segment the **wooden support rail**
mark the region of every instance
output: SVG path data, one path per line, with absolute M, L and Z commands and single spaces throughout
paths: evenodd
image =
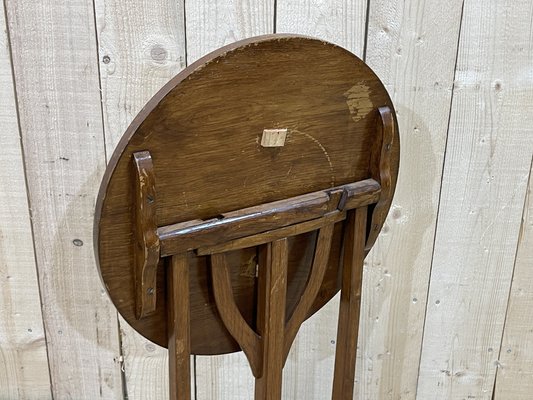
M 279 201 L 252 207 L 224 214 L 219 218 L 203 221 L 189 221 L 158 228 L 157 232 L 160 240 L 161 256 L 168 256 L 182 252 L 204 247 L 212 246 L 232 240 L 288 226 L 323 217 L 328 213 L 338 209 L 342 210 L 365 206 L 376 203 L 379 199 L 381 190 L 379 183 L 371 178 L 362 181 L 322 191 L 315 192 Z

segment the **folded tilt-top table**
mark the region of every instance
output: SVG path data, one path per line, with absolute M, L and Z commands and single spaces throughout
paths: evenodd
M 280 400 L 281 394 L 282 368 L 301 324 L 341 290 L 332 399 L 351 400 L 353 391 L 363 259 L 375 241 L 390 207 L 398 170 L 399 146 L 396 118 L 390 98 L 380 80 L 360 59 L 338 46 L 315 39 L 291 35 L 271 35 L 244 40 L 219 49 L 189 66 L 160 90 L 139 113 L 120 141 L 105 173 L 97 203 L 95 222 L 95 246 L 101 277 L 115 306 L 128 323 L 146 338 L 169 349 L 170 399 L 190 399 L 190 354 L 213 355 L 243 350 L 256 380 L 255 400 Z

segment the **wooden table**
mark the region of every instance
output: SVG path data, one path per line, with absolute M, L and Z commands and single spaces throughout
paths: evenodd
M 190 354 L 213 355 L 243 350 L 256 380 L 255 400 L 280 400 L 282 369 L 292 343 L 303 321 L 323 306 L 341 289 L 341 297 L 333 390 L 333 400 L 352 399 L 359 314 L 363 258 L 376 240 L 390 206 L 398 172 L 399 146 L 397 124 L 391 100 L 377 76 L 356 56 L 333 44 L 306 37 L 290 35 L 268 35 L 241 41 L 219 49 L 194 63 L 165 85 L 146 105 L 127 130 L 112 157 L 103 180 L 96 207 L 95 228 L 96 253 L 102 280 L 117 310 L 142 336 L 170 349 L 170 399 L 190 399 Z

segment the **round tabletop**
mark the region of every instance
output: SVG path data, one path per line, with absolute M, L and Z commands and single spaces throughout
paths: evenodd
M 157 196 L 156 216 L 158 227 L 191 220 L 206 220 L 227 212 L 283 199 L 369 178 L 370 157 L 376 134 L 377 107 L 384 106 L 394 108 L 385 88 L 369 67 L 355 55 L 336 45 L 312 38 L 292 35 L 268 35 L 249 39 L 226 46 L 202 58 L 178 74 L 151 99 L 128 128 L 118 145 L 107 168 L 98 197 L 95 221 L 95 246 L 100 275 L 115 306 L 128 323 L 148 339 L 162 346 L 167 346 L 165 258 L 160 259 L 157 278 L 157 307 L 155 313 L 138 320 L 135 316 L 135 302 L 133 256 L 134 241 L 132 156 L 135 152 L 148 150 L 152 156 Z M 218 315 L 211 288 L 208 258 L 190 252 L 191 351 L 195 354 L 220 354 L 239 350 L 238 346 L 226 330 Z M 256 279 L 257 248 L 248 248 L 228 253 L 235 301 L 244 317 L 253 327 Z M 287 316 L 291 314 L 308 278 L 317 234 L 312 232 L 289 238 Z M 335 295 L 339 288 L 342 221 L 335 230 L 327 272 L 312 312 L 316 311 Z M 283 146 L 271 147 L 260 145 L 264 129 L 281 130 L 286 134 Z M 399 140 L 395 136 L 391 152 L 393 191 L 398 170 Z

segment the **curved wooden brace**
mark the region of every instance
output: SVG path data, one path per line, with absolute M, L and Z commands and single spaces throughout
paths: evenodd
M 315 300 L 322 283 L 327 267 L 332 239 L 334 224 L 328 224 L 321 228 L 319 232 L 311 271 L 304 291 L 294 311 L 286 325 L 284 337 L 283 362 L 285 363 L 294 340 L 301 325 L 305 320 L 312 305 Z
M 381 146 L 373 151 L 370 167 L 372 178 L 379 182 L 381 187 L 380 199 L 373 209 L 371 219 L 370 231 L 365 246 L 365 250 L 369 251 L 377 238 L 380 227 L 386 218 L 392 197 L 392 179 L 390 165 L 391 165 L 390 152 L 392 148 L 394 138 L 395 128 L 394 116 L 392 111 L 388 106 L 378 107 L 377 137 L 381 137 Z
M 252 372 L 255 377 L 260 377 L 262 373 L 262 360 L 261 351 L 262 345 L 261 338 L 255 333 L 242 316 L 236 304 L 234 299 L 226 257 L 224 253 L 218 253 L 211 256 L 211 272 L 214 296 L 218 311 L 225 326 L 244 352 L 249 362 Z

